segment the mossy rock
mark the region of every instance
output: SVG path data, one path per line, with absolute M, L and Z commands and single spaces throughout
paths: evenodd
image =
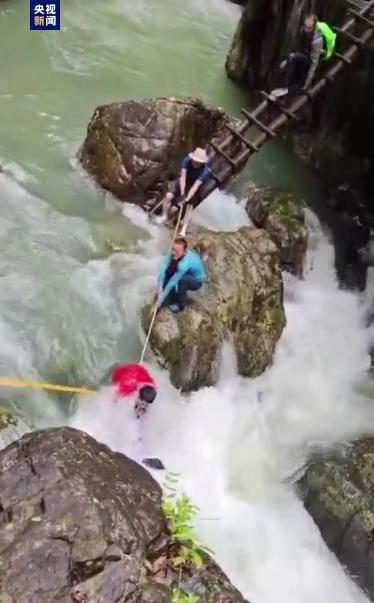
M 281 267 L 299 277 L 303 275 L 303 265 L 308 243 L 308 233 L 305 223 L 303 205 L 289 192 L 269 187 L 263 188 L 251 186 L 248 194 L 247 209 L 248 214 L 255 226 L 265 229 L 280 251 Z
M 192 294 L 190 303 L 184 311 L 176 315 L 172 314 L 168 308 L 164 308 L 159 312 L 150 339 L 150 346 L 161 366 L 168 368 L 173 385 L 187 391 L 216 383 L 219 373 L 223 341 L 232 340 L 235 350 L 239 373 L 244 376 L 254 377 L 262 373 L 271 362 L 276 344 L 285 325 L 285 316 L 283 306 L 283 290 L 278 251 L 266 232 L 252 227 L 244 227 L 234 233 L 207 233 L 189 238 L 190 247 L 196 249 L 205 260 L 209 278 L 198 293 Z M 151 305 L 147 305 L 142 312 L 143 329 L 147 331 L 151 315 Z
M 304 497 L 306 507 L 319 527 L 326 543 L 348 569 L 357 582 L 367 590 L 372 599 L 374 595 L 374 575 L 373 570 L 374 548 L 374 439 L 367 439 L 349 446 L 325 459 L 315 461 L 310 466 L 300 484 Z
M 152 562 L 170 550 L 171 540 L 162 506 L 162 491 L 158 484 L 145 469 L 124 455 L 112 451 L 84 433 L 70 428 L 59 428 L 32 432 L 0 452 L 0 601 L 7 603 L 27 603 L 34 601 L 41 603 L 65 603 L 83 600 L 110 603 L 172 603 L 169 585 L 158 583 L 152 571 Z M 178 573 L 178 580 L 188 583 L 188 591 L 199 596 L 201 603 L 247 603 L 216 564 L 207 560 L 203 569 L 195 571 L 192 566 Z
M 4 430 L 10 426 L 15 426 L 18 424 L 18 420 L 14 413 L 10 410 L 6 408 L 2 407 L 0 407 L 0 430 Z

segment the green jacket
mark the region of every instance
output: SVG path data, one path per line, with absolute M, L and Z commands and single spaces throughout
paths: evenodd
M 336 34 L 330 27 L 327 23 L 323 22 L 317 22 L 317 30 L 322 36 L 324 40 L 324 44 L 325 50 L 322 57 L 323 60 L 327 60 L 331 58 L 334 52 L 336 43 Z
M 311 45 L 310 56 L 310 66 L 304 85 L 304 89 L 308 89 L 311 85 L 320 60 L 327 60 L 331 58 L 334 52 L 336 41 L 336 35 L 330 27 L 325 22 L 317 22 L 314 38 Z

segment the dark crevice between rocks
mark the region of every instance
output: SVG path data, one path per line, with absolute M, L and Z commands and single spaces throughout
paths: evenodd
M 105 566 L 105 559 L 102 557 L 96 558 L 98 559 L 87 560 L 83 562 L 76 562 L 72 564 L 70 575 L 71 575 L 72 583 L 75 584 L 85 581 L 98 575 L 104 570 Z
M 42 497 L 39 504 L 40 510 L 43 515 L 44 513 L 45 515 L 46 511 L 45 499 Z

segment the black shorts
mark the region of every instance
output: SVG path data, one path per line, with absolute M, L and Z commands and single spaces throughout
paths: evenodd
M 175 179 L 177 180 L 170 181 L 168 186 L 169 192 L 173 194 L 172 204 L 177 205 L 180 200 L 181 194 L 180 184 L 179 179 Z M 200 204 L 201 200 L 200 190 L 198 190 L 193 196 L 191 200 L 186 204 L 196 208 Z M 187 194 L 189 189 L 186 186 L 186 192 Z

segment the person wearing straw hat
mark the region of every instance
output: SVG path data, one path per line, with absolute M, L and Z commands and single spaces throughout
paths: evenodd
M 158 224 L 162 224 L 166 222 L 168 218 L 169 211 L 172 205 L 177 206 L 182 202 L 186 209 L 183 224 L 180 235 L 185 237 L 194 208 L 198 205 L 201 200 L 199 190 L 202 184 L 209 178 L 208 159 L 206 151 L 198 146 L 196 149 L 183 159 L 181 171 L 179 178 L 170 182 L 169 189 L 162 202 L 162 215 L 155 219 Z

